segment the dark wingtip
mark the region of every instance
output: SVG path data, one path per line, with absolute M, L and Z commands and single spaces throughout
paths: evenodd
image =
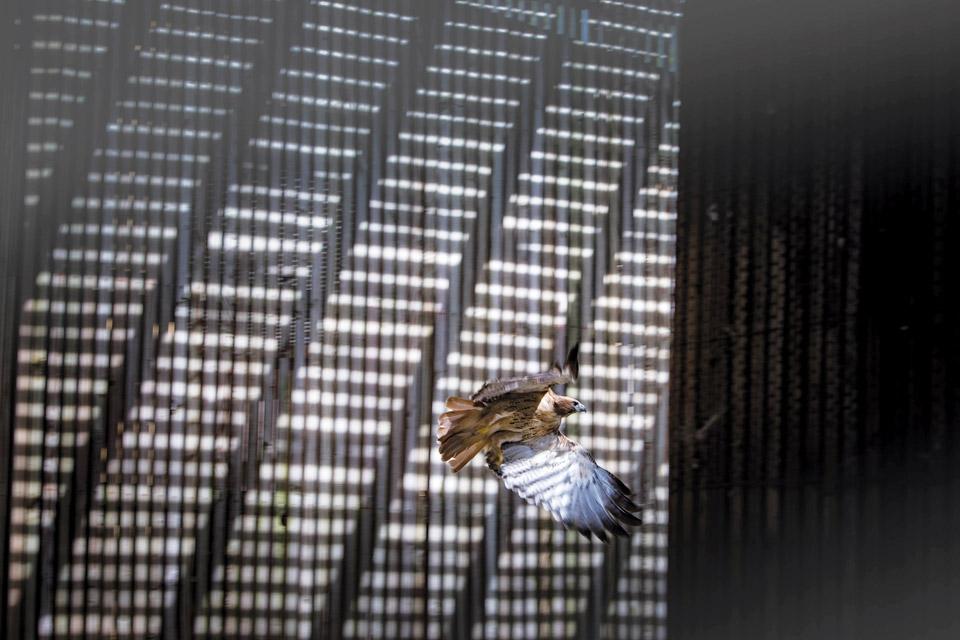
M 579 371 L 579 341 L 573 345 L 568 354 L 564 367 L 565 370 L 574 382 L 578 379 Z

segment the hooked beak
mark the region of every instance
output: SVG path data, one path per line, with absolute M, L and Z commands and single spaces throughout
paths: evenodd
M 576 411 L 579 412 L 585 412 L 587 411 L 587 407 L 581 403 L 578 403 L 575 407 Z

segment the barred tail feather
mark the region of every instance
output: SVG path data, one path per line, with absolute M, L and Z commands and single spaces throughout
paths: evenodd
M 447 408 L 452 410 L 440 415 L 437 436 L 441 458 L 444 462 L 449 461 L 453 473 L 457 473 L 478 453 L 486 446 L 486 436 L 482 433 L 478 433 L 483 407 L 475 405 L 472 401 L 455 397 L 449 397 L 446 402 Z

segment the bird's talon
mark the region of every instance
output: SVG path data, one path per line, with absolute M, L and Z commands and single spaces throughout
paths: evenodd
M 499 468 L 502 464 L 503 460 L 502 452 L 498 450 L 494 451 L 487 452 L 486 461 L 488 468 L 494 471 L 499 472 Z

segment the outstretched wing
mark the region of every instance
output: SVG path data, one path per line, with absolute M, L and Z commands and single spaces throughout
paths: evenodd
M 601 540 L 608 541 L 607 531 L 619 536 L 627 535 L 621 524 L 638 525 L 643 523 L 634 513 L 642 509 L 629 498 L 629 489 L 616 477 L 598 465 L 586 449 L 561 434 L 557 433 L 521 442 L 502 444 L 503 461 L 498 467 L 489 460 L 490 466 L 502 479 L 506 487 L 516 492 L 529 503 L 542 506 L 567 528 L 573 527 L 589 539 L 591 533 Z
M 570 351 L 562 371 L 557 364 L 550 371 L 526 376 L 494 380 L 485 384 L 472 396 L 471 400 L 486 403 L 512 393 L 528 393 L 538 391 L 544 393 L 552 386 L 576 382 L 578 376 L 579 368 L 578 358 L 579 344 L 575 344 Z

